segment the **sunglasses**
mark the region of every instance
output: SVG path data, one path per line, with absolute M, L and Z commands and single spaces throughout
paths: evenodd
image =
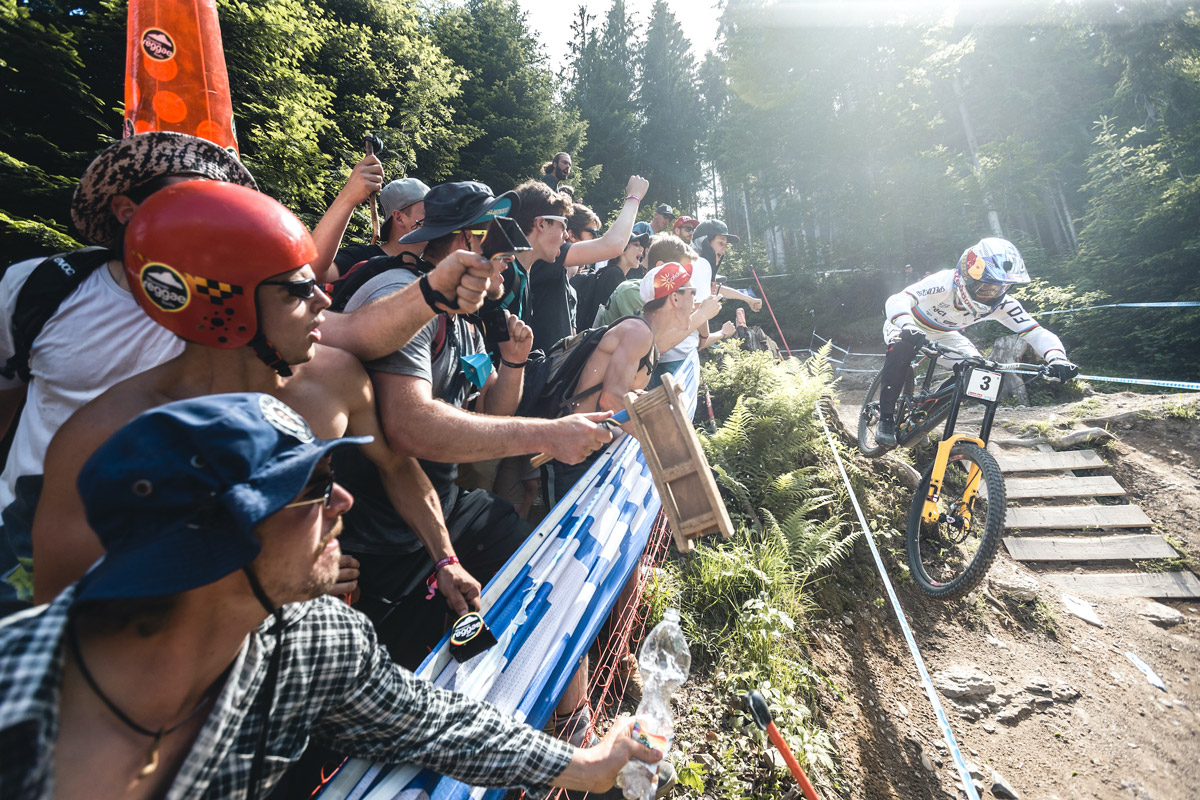
M 283 506 L 284 509 L 311 505 L 321 502 L 325 508 L 330 508 L 333 489 L 335 484 L 335 479 L 331 470 L 324 483 L 314 483 L 308 485 L 298 499 Z
M 264 281 L 263 285 L 281 286 L 293 297 L 306 300 L 314 297 L 316 289 L 317 283 L 313 277 L 305 280 L 293 281 Z
M 681 230 L 691 233 L 695 230 L 694 226 L 688 226 L 684 225 L 686 226 L 681 226 Z
M 590 228 L 582 228 L 581 232 L 590 234 L 594 237 L 598 237 L 600 234 L 600 229 Z

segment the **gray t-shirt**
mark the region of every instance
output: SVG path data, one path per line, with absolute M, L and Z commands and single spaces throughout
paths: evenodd
M 467 379 L 460 365 L 460 357 L 485 352 L 484 341 L 477 328 L 460 315 L 439 315 L 415 335 L 405 347 L 382 358 L 363 362 L 368 371 L 417 377 L 430 382 L 433 397 L 463 408 L 477 390 Z M 356 502 L 346 516 L 346 529 L 341 539 L 346 552 L 403 553 L 421 550 L 420 541 L 396 512 L 385 492 L 377 468 L 355 448 L 343 448 L 335 453 L 334 464 L 339 481 L 355 496 Z M 396 292 L 418 279 L 418 275 L 406 268 L 392 268 L 370 279 L 347 302 L 345 311 L 350 312 Z M 455 495 L 453 482 L 457 475 L 457 464 L 421 460 L 421 465 L 439 496 L 446 516 Z M 384 409 L 384 414 L 403 414 L 403 409 Z M 439 350 L 436 358 L 431 358 L 434 350 Z

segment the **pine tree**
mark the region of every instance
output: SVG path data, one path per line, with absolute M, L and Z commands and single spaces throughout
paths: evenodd
M 441 50 L 465 73 L 461 102 L 456 105 L 453 122 L 469 133 L 473 140 L 459 151 L 455 177 L 479 180 L 491 187 L 498 194 L 529 178 L 540 176 L 542 164 L 558 151 L 577 152 L 584 139 L 585 127 L 574 110 L 562 108 L 555 100 L 557 82 L 549 70 L 546 58 L 528 28 L 526 16 L 515 0 L 470 0 L 465 7 L 448 7 L 435 19 L 434 37 Z
M 638 93 L 638 102 L 645 120 L 640 133 L 642 175 L 650 181 L 650 195 L 654 202 L 665 202 L 678 208 L 690 210 L 695 208 L 697 191 L 702 179 L 699 152 L 699 142 L 703 131 L 699 100 L 696 95 L 696 69 L 690 46 L 679 23 L 664 0 L 656 0 L 639 54 L 641 77 Z
M 588 140 L 579 153 L 579 158 L 585 165 L 603 168 L 588 195 L 588 202 L 603 218 L 609 209 L 617 207 L 629 176 L 637 171 L 640 118 L 635 98 L 637 82 L 635 58 L 634 27 L 626 12 L 624 0 L 614 0 L 598 37 L 590 26 L 589 18 L 584 12 L 572 27 L 574 36 L 572 65 L 573 83 L 569 100 L 588 126 Z

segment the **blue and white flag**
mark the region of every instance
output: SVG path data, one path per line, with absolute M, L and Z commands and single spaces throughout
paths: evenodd
M 639 443 L 631 436 L 621 435 L 566 494 L 483 591 L 481 606 L 486 622 L 499 643 L 461 665 L 449 656 L 447 634 L 415 673 L 438 685 L 490 703 L 501 711 L 540 729 L 546 722 L 641 558 L 661 504 Z M 383 766 L 349 759 L 321 794 L 322 800 L 454 800 L 503 797 L 504 790 L 472 788 L 454 780 L 409 765 Z M 695 408 L 699 373 L 698 358 L 694 352 L 678 367 L 674 377 L 682 387 L 686 418 L 691 418 Z

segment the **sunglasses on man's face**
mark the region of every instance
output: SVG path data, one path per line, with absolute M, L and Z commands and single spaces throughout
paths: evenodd
M 684 225 L 686 226 L 681 226 L 681 230 L 690 233 L 694 232 L 695 228 L 692 226 L 688 226 Z
M 334 475 L 331 471 L 323 482 L 319 481 L 309 484 L 297 499 L 287 504 L 283 508 L 290 508 L 299 507 L 322 503 L 324 508 L 330 508 L 332 495 L 335 482 Z
M 263 285 L 281 286 L 293 297 L 306 300 L 312 298 L 315 294 L 317 283 L 314 278 L 295 281 L 264 281 Z

